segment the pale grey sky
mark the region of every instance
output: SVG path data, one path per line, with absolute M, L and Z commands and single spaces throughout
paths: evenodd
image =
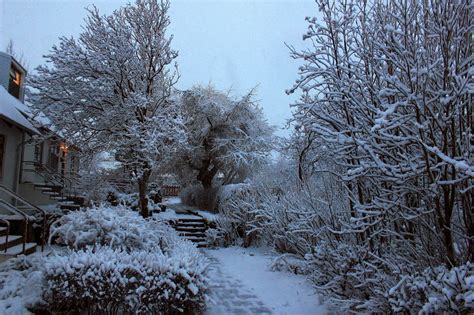
M 218 88 L 225 90 L 231 89 L 237 95 L 242 94 L 258 84 L 258 98 L 270 123 L 282 129 L 291 114 L 289 104 L 295 100 L 295 96 L 288 96 L 283 92 L 291 86 L 297 77 L 297 69 L 300 63 L 290 58 L 285 42 L 299 48 L 303 48 L 310 44 L 302 41 L 302 35 L 306 30 L 305 16 L 317 16 L 317 7 L 312 0 L 263 1 L 235 0 L 208 1 L 192 0 L 171 1 L 169 33 L 174 34 L 173 47 L 179 51 L 178 61 L 181 77 L 178 88 L 186 89 L 196 84 L 206 84 L 210 82 Z M 4 50 L 8 40 L 13 39 L 17 51 L 23 54 L 29 65 L 30 71 L 43 62 L 42 56 L 47 53 L 53 44 L 58 43 L 58 36 L 76 36 L 81 30 L 81 25 L 86 14 L 85 7 L 95 4 L 102 13 L 109 13 L 129 1 L 123 0 L 48 0 L 0 0 L 0 50 Z M 280 130 L 278 135 L 287 135 L 288 131 Z

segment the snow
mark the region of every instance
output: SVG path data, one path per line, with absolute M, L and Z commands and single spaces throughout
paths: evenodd
M 167 210 L 158 214 L 158 218 L 165 220 L 175 220 L 181 218 L 197 218 L 195 219 L 203 218 L 208 221 L 217 221 L 217 215 L 213 213 L 207 211 L 195 209 L 189 210 L 185 209 L 185 211 L 193 214 L 194 215 L 177 213 L 182 208 L 188 208 L 187 206 L 183 206 L 182 201 L 180 197 L 171 197 L 163 199 L 163 203 L 167 206 Z
M 22 113 L 38 123 L 43 126 L 50 126 L 52 122 L 51 121 L 46 115 L 42 112 L 35 113 L 32 109 L 33 108 L 24 103 L 20 102 L 16 102 L 15 107 L 16 107 L 18 111 L 22 112 Z
M 4 87 L 0 86 L 0 116 L 1 116 L 31 132 L 35 133 L 39 133 L 37 129 L 19 112 L 17 106 L 24 105 L 20 101 L 8 93 Z
M 196 211 L 192 211 L 199 216 L 204 218 L 206 220 L 212 222 L 217 220 L 218 216 L 217 214 L 211 213 L 207 211 L 201 210 L 194 210 Z
M 182 202 L 180 197 L 169 197 L 171 198 L 166 198 L 164 201 L 164 203 L 168 205 L 175 204 L 181 204 Z
M 446 155 L 438 148 L 437 147 L 425 146 L 427 149 L 435 154 L 444 161 L 449 164 L 453 165 L 457 170 L 465 172 L 468 176 L 474 177 L 474 166 L 469 165 L 466 161 L 462 160 L 456 160 Z
M 167 209 L 166 211 L 156 214 L 156 217 L 161 220 L 166 221 L 173 221 L 181 218 L 196 219 L 201 219 L 199 218 L 201 217 L 187 214 L 182 214 L 176 213 L 176 211 L 172 209 Z
M 327 310 L 325 306 L 320 304 L 315 290 L 310 283 L 306 280 L 304 276 L 285 272 L 272 271 L 269 269 L 275 257 L 269 254 L 266 249 L 256 248 L 229 247 L 212 250 L 206 250 L 205 253 L 219 261 L 222 271 L 227 275 L 238 279 L 242 284 L 250 289 L 265 305 L 271 309 L 274 314 L 326 314 Z
M 116 160 L 114 155 L 109 152 L 102 152 L 98 154 L 97 159 L 97 166 L 99 169 L 108 170 L 106 171 L 119 169 L 122 165 L 122 163 Z

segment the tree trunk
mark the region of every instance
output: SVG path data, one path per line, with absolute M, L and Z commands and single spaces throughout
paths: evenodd
M 148 182 L 150 174 L 150 171 L 145 171 L 143 175 L 138 179 L 139 199 L 140 212 L 143 218 L 148 218 L 149 216 L 148 201 L 146 193 L 147 192 Z
M 208 160 L 205 160 L 207 161 L 203 161 L 203 165 L 199 170 L 198 177 L 197 175 L 197 180 L 199 180 L 205 189 L 209 189 L 213 187 L 212 186 L 213 179 L 216 174 L 218 170 L 218 166 L 214 164 L 210 170 L 209 167 L 212 161 Z

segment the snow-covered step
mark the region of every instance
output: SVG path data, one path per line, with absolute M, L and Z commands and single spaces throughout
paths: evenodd
M 2 214 L 1 216 L 0 214 L 0 219 L 2 219 L 10 221 L 10 220 L 13 221 L 23 220 L 24 218 L 24 216 L 17 214 Z
M 208 228 L 206 220 L 199 216 L 193 214 L 193 215 L 188 214 L 178 218 L 174 225 L 174 228 L 182 238 L 192 242 L 198 247 L 207 247 L 206 236 L 205 232 L 206 232 Z
M 9 247 L 6 252 L 1 250 L 0 255 L 1 256 L 16 256 L 22 254 L 27 255 L 35 252 L 37 244 L 35 243 L 26 243 L 25 245 L 25 249 L 23 252 L 23 243 L 12 247 Z
M 75 203 L 76 202 L 69 200 L 65 200 L 67 201 L 63 201 L 57 204 L 61 205 L 74 205 Z
M 179 226 L 175 227 L 176 230 L 177 231 L 181 233 L 201 233 L 206 231 L 208 229 L 205 227 L 186 227 Z
M 0 227 L 0 236 L 3 236 L 7 234 L 8 230 L 8 228 L 6 227 Z
M 196 227 L 194 228 L 206 227 L 205 223 L 201 222 L 179 222 L 178 220 L 177 225 L 177 226 L 188 227 Z
M 3 251 L 7 247 L 12 247 L 23 243 L 23 237 L 18 235 L 8 235 L 8 238 L 6 235 L 0 237 L 0 250 Z M 8 240 L 8 245 L 6 242 Z
M 68 204 L 62 204 L 64 205 L 60 205 L 60 208 L 64 210 L 75 211 L 80 209 L 81 207 L 81 206 L 74 204 L 66 205 Z
M 53 191 L 53 187 L 47 186 L 37 186 L 36 188 L 44 192 L 49 191 Z
M 38 187 L 51 187 L 53 186 L 43 182 L 34 182 L 32 183 L 31 184 Z
M 205 232 L 179 232 L 179 235 L 186 237 L 200 237 L 205 238 L 206 236 Z
M 50 199 L 51 199 L 64 202 L 64 201 L 68 201 L 67 198 L 59 195 L 54 195 L 56 196 L 51 196 Z
M 25 211 L 23 210 L 31 210 L 35 209 L 33 207 L 28 205 L 23 205 L 25 206 L 16 206 L 17 209 Z
M 192 218 L 188 218 L 182 217 L 184 218 L 179 218 L 179 220 L 177 221 L 189 223 L 190 222 L 194 222 L 205 223 L 206 221 L 202 218 L 196 218 L 190 217 Z
M 200 241 L 204 241 L 206 240 L 205 237 L 201 236 L 185 236 L 184 238 L 188 240 L 193 241 L 199 242 Z
M 42 193 L 46 195 L 57 196 L 61 195 L 60 194 L 59 192 L 53 191 L 43 191 Z

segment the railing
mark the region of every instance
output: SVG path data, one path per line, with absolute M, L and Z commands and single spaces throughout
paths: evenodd
M 6 220 L 2 219 L 0 219 L 0 223 L 5 224 L 6 226 L 5 243 L 5 250 L 4 248 L 5 253 L 7 252 L 8 248 L 8 239 L 10 231 L 10 222 Z M 26 248 L 26 244 L 25 242 L 25 246 Z
M 25 251 L 27 239 L 28 227 L 28 223 L 29 219 L 27 214 L 20 210 L 16 208 L 15 207 L 4 200 L 0 199 L 0 204 L 2 204 L 7 207 L 6 208 L 7 211 L 12 212 L 19 215 L 23 217 L 24 226 L 23 231 L 23 244 L 22 248 L 24 252 Z M 6 248 L 8 248 L 8 243 L 6 243 Z
M 50 168 L 46 165 L 32 161 L 23 161 L 23 165 L 32 166 L 32 168 L 22 168 L 23 172 L 32 172 L 38 175 L 43 178 L 48 182 L 54 185 L 62 188 L 60 192 L 57 192 L 63 197 L 65 192 L 72 195 L 77 196 L 76 185 L 78 185 L 80 181 L 77 178 L 68 176 Z
M 39 213 L 43 219 L 42 221 L 41 249 L 43 252 L 44 248 L 46 234 L 47 216 L 45 211 L 37 206 L 31 203 L 6 187 L 0 184 L 0 192 L 4 193 L 10 197 L 15 200 L 16 203 L 20 203 L 26 206 L 28 210 L 33 210 L 33 212 Z M 12 210 L 20 213 L 24 213 L 26 221 L 26 224 L 28 223 L 28 215 L 21 210 L 9 204 L 5 201 L 0 199 L 5 204 L 7 204 L 14 208 Z M 25 241 L 26 242 L 27 225 L 25 224 Z M 25 244 L 23 246 L 23 251 L 25 248 Z M 25 210 L 27 209 L 22 209 Z

